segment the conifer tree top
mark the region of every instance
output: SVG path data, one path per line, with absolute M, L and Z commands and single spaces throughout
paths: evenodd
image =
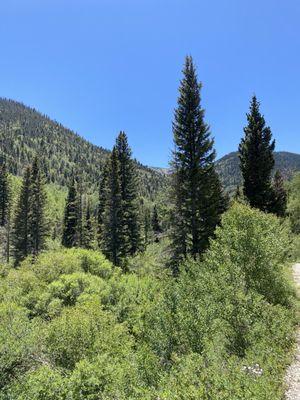
M 201 97 L 200 93 L 202 85 L 198 81 L 196 69 L 193 60 L 191 56 L 187 56 L 185 62 L 183 70 L 183 77 L 180 82 L 178 102 L 175 112 L 173 124 L 173 131 L 175 148 L 173 161 L 173 165 L 180 164 L 184 169 L 188 164 L 190 169 L 192 165 L 195 167 L 209 165 L 215 160 L 215 152 L 213 148 L 214 141 L 210 134 L 209 125 L 205 123 L 204 118 L 205 111 L 201 106 Z

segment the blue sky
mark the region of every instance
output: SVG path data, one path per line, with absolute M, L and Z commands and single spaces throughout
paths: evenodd
M 300 152 L 300 133 L 300 1 L 293 0 L 115 0 L 2 0 L 0 32 L 1 41 L 0 74 L 0 96 L 18 100 L 39 110 L 74 130 L 92 142 L 110 149 L 119 130 L 126 130 L 135 157 L 145 164 L 164 167 L 168 165 L 172 147 L 172 132 L 171 125 L 184 56 L 191 53 L 198 68 L 199 79 L 203 82 L 202 103 L 215 140 L 218 157 L 236 149 L 242 135 L 250 97 L 255 92 L 261 103 L 261 108 L 277 142 L 277 150 Z

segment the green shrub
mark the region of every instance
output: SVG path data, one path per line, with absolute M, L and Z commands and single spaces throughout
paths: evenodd
M 291 251 L 291 237 L 286 225 L 280 220 L 273 215 L 263 213 L 240 204 L 235 204 L 224 216 L 222 220 L 222 227 L 217 228 L 216 233 L 216 239 L 212 241 L 210 249 L 205 258 L 205 262 L 208 268 L 217 269 L 219 273 L 226 274 L 230 281 L 236 281 L 238 285 L 244 285 L 244 290 L 253 290 L 265 297 L 267 301 L 273 303 L 288 304 L 291 293 L 288 281 L 285 274 L 285 267 L 288 261 Z
M 65 309 L 61 315 L 49 323 L 46 334 L 46 345 L 49 356 L 58 366 L 70 369 L 74 368 L 75 364 L 83 358 L 92 358 L 98 354 L 103 352 L 114 355 L 126 352 L 131 345 L 130 339 L 127 335 L 126 330 L 122 325 L 116 323 L 114 317 L 109 313 L 102 310 L 100 302 L 90 302 L 70 308 Z
M 35 263 L 27 258 L 18 269 L 4 269 L 0 276 L 0 400 L 99 400 L 124 399 L 141 400 L 280 400 L 283 395 L 282 377 L 289 359 L 294 337 L 294 293 L 287 275 L 291 240 L 286 224 L 271 215 L 267 215 L 236 203 L 224 216 L 209 249 L 201 260 L 187 260 L 182 266 L 179 275 L 175 280 L 164 267 L 168 252 L 164 241 L 149 246 L 147 250 L 128 261 L 129 273 L 124 274 L 108 262 L 101 253 L 79 249 L 49 251 L 39 256 Z
M 296 235 L 300 233 L 300 173 L 297 173 L 292 180 L 289 185 L 289 193 L 288 202 L 287 213 L 288 213 L 293 231 Z
M 36 341 L 37 337 L 34 336 L 34 329 L 36 329 L 36 324 L 29 323 L 26 310 L 12 303 L 7 302 L 0 305 L 0 390 L 12 379 L 16 378 L 34 364 L 34 355 L 39 345 Z
M 62 249 L 57 251 L 42 253 L 33 265 L 31 258 L 27 259 L 22 263 L 20 268 L 26 270 L 33 270 L 38 277 L 43 281 L 49 283 L 57 279 L 61 274 L 71 274 L 75 272 L 87 272 L 107 280 L 112 274 L 113 265 L 99 252 L 90 250 L 78 249 Z

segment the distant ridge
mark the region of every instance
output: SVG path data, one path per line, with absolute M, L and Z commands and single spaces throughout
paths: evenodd
M 34 109 L 15 101 L 0 97 L 0 157 L 4 157 L 7 161 L 11 172 L 15 175 L 21 175 L 25 166 L 30 163 L 35 154 L 41 155 L 43 166 L 48 181 L 65 186 L 69 181 L 70 177 L 73 173 L 80 174 L 86 183 L 93 188 L 97 188 L 104 161 L 110 152 L 104 148 L 92 144 L 76 133 Z M 165 186 L 170 169 L 155 167 L 147 167 L 136 161 L 141 183 L 140 188 L 141 194 L 154 199 L 157 192 Z M 232 192 L 241 182 L 241 177 L 237 152 L 231 152 L 215 162 L 217 169 L 226 192 Z M 275 169 L 280 170 L 284 177 L 288 180 L 296 171 L 300 171 L 300 154 L 282 151 L 284 152 L 275 152 Z
M 232 152 L 219 159 L 216 163 L 217 170 L 219 174 L 224 187 L 229 192 L 233 190 L 240 184 L 242 180 L 240 171 L 239 164 L 238 152 Z M 285 179 L 290 179 L 293 174 L 297 171 L 300 171 L 300 154 L 282 151 L 283 152 L 275 152 L 275 166 L 274 170 L 278 170 L 281 172 Z
M 71 130 L 34 109 L 12 100 L 0 98 L 0 157 L 6 159 L 11 173 L 15 175 L 21 175 L 25 166 L 31 162 L 36 153 L 40 156 L 48 182 L 52 182 L 61 185 L 67 185 L 73 173 L 80 175 L 89 187 L 97 187 L 105 159 L 110 152 L 103 148 L 92 144 Z M 162 186 L 165 180 L 161 173 L 136 162 L 140 177 L 140 190 L 142 195 L 153 197 Z

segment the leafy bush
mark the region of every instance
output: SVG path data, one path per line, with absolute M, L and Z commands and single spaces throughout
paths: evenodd
M 105 279 L 109 278 L 112 274 L 112 264 L 100 253 L 96 251 L 80 249 L 60 249 L 62 250 L 51 252 L 47 252 L 40 255 L 37 261 L 33 264 L 30 258 L 26 259 L 21 265 L 21 269 L 28 270 L 33 270 L 38 277 L 43 281 L 49 283 L 53 281 L 63 274 L 70 274 L 76 272 L 83 272 L 90 273 Z
M 36 340 L 35 331 L 40 326 L 36 323 L 30 323 L 28 319 L 26 310 L 13 303 L 7 302 L 0 305 L 0 390 L 12 379 L 16 378 L 28 368 L 34 364 L 34 354 L 40 344 Z
M 161 398 L 242 399 L 281 398 L 280 378 L 289 359 L 289 350 L 293 342 L 294 329 L 293 292 L 285 273 L 284 264 L 288 261 L 290 238 L 288 232 L 276 217 L 268 215 L 241 205 L 235 205 L 224 216 L 221 227 L 217 229 L 216 236 L 203 261 L 187 261 L 183 266 L 178 280 L 169 284 L 162 299 L 158 301 L 148 320 L 147 339 L 152 349 L 163 361 L 170 371 L 162 384 Z M 252 376 L 245 373 L 243 366 L 249 367 L 249 372 L 255 364 L 264 371 L 262 377 Z M 202 355 L 191 358 L 186 358 L 190 354 Z M 192 361 L 196 357 L 197 361 L 194 368 Z M 204 359 L 203 366 L 197 363 Z M 170 393 L 165 389 L 170 385 Z M 192 372 L 196 367 L 197 375 Z M 183 374 L 182 378 L 176 375 Z M 187 367 L 184 360 L 189 363 Z
M 165 242 L 151 244 L 146 251 L 129 260 L 129 273 L 125 274 L 115 268 L 99 252 L 77 249 L 50 251 L 41 255 L 34 264 L 27 258 L 18 269 L 3 269 L 0 278 L 0 400 L 94 400 L 98 399 L 167 400 L 280 400 L 283 392 L 282 379 L 294 338 L 294 293 L 287 276 L 287 265 L 291 240 L 287 227 L 275 217 L 236 203 L 224 216 L 208 251 L 201 260 L 186 260 L 177 279 L 172 278 L 163 265 L 168 255 Z
M 297 173 L 292 180 L 289 185 L 289 190 L 288 209 L 288 213 L 291 223 L 292 228 L 294 233 L 299 234 L 300 232 L 300 173 Z
M 213 241 L 210 249 L 205 259 L 208 268 L 217 269 L 219 274 L 226 274 L 230 281 L 235 281 L 239 286 L 244 285 L 244 291 L 253 290 L 265 297 L 267 301 L 273 303 L 288 304 L 288 300 L 291 293 L 289 285 L 284 272 L 285 267 L 291 252 L 291 237 L 287 228 L 281 221 L 271 214 L 266 214 L 239 204 L 235 204 L 229 212 L 224 215 L 222 222 L 222 227 L 217 228 L 216 235 L 216 240 Z

